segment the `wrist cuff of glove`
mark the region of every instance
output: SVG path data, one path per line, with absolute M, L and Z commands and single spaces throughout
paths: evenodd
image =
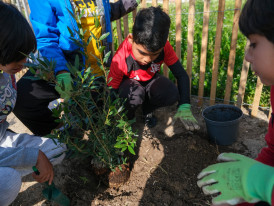
M 60 73 L 62 74 L 58 74 L 56 77 L 57 81 L 60 79 L 67 78 L 71 78 L 71 74 L 69 73 Z
M 262 164 L 255 164 L 250 168 L 250 172 L 248 174 L 247 181 L 247 190 L 249 194 L 253 197 L 267 202 L 271 205 L 272 194 L 274 183 L 274 168 L 264 164 L 262 168 Z M 254 178 L 254 174 L 256 175 Z
M 191 109 L 191 105 L 189 104 L 181 104 L 178 109 L 178 111 L 189 110 Z

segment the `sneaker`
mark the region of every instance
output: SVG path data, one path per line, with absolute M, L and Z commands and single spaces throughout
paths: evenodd
M 146 116 L 145 114 L 145 120 L 144 118 L 145 124 L 147 127 L 152 128 L 156 126 L 157 124 L 157 118 L 153 115 L 152 111 L 150 114 L 149 112 Z

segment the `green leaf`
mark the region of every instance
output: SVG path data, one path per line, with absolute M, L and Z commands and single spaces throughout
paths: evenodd
M 38 58 L 39 59 L 36 59 L 40 64 L 46 68 L 48 67 L 48 66 L 45 61 L 42 60 Z
M 74 63 L 74 65 L 79 71 L 79 55 L 76 55 Z
M 72 17 L 75 19 L 75 15 L 72 11 L 67 8 L 67 10 L 71 16 Z M 77 12 L 77 11 L 76 10 L 76 12 Z
M 40 80 L 42 79 L 38 77 L 28 76 L 23 76 L 24 79 L 29 79 L 34 81 L 39 80 Z
M 116 148 L 123 148 L 127 146 L 124 144 L 118 143 L 113 146 Z
M 103 46 L 99 48 L 99 52 L 102 53 L 104 51 L 106 47 L 104 46 Z
M 105 56 L 103 60 L 103 63 L 106 63 L 107 62 L 109 57 L 111 53 L 111 51 L 109 51 Z
M 125 148 L 122 148 L 121 152 L 124 152 L 127 148 L 128 147 L 123 147 Z
M 91 36 L 89 36 L 87 42 L 87 44 L 88 46 L 93 37 Z
M 33 68 L 37 67 L 37 64 L 31 63 L 25 63 L 24 66 L 26 67 Z
M 118 113 L 120 113 L 124 108 L 122 105 L 118 110 Z
M 80 20 L 81 19 L 85 13 L 85 10 L 83 8 L 80 14 L 79 15 Z
M 82 28 L 79 29 L 79 31 L 82 38 L 84 36 L 84 32 Z
M 108 37 L 110 33 L 109 32 L 104 34 L 98 39 L 101 41 Z
M 128 146 L 128 149 L 131 154 L 135 155 L 135 152 L 131 146 Z
M 97 29 L 100 25 L 100 23 L 98 17 L 96 17 L 95 20 L 95 26 Z

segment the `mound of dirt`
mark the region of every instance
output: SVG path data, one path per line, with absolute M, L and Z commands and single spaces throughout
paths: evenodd
M 237 142 L 230 146 L 220 146 L 210 143 L 207 136 L 205 125 L 201 115 L 202 108 L 192 108 L 202 128 L 197 132 L 187 132 L 179 121 L 174 124 L 173 116 L 176 110 L 175 106 L 157 110 L 156 115 L 159 121 L 157 126 L 151 130 L 144 126 L 141 115 L 137 115 L 137 121 L 133 127 L 138 130 L 138 145 L 135 157 L 132 162 L 132 167 L 130 177 L 128 182 L 117 189 L 106 187 L 92 171 L 90 160 L 72 159 L 65 160 L 62 164 L 55 167 L 55 177 L 54 181 L 57 187 L 69 197 L 72 205 L 86 206 L 84 205 L 125 206 L 125 205 L 132 206 L 142 205 L 149 206 L 162 206 L 173 205 L 175 206 L 210 205 L 211 197 L 206 197 L 197 186 L 197 174 L 205 167 L 216 162 L 216 157 L 222 152 L 235 152 L 255 157 L 261 148 L 265 145 L 264 140 L 264 135 L 267 129 L 267 116 L 261 111 L 262 118 L 251 118 L 246 110 L 240 125 L 240 133 Z M 42 185 L 34 182 L 31 176 L 28 176 L 23 179 L 24 182 L 20 194 L 12 205 L 14 206 L 21 205 L 56 205 L 45 201 L 41 193 L 42 191 Z

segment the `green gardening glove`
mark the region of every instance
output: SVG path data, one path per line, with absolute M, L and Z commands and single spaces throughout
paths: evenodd
M 223 153 L 218 156 L 218 161 L 225 161 L 225 162 L 212 165 L 206 168 L 198 175 L 198 179 L 201 179 L 197 183 L 199 187 L 202 187 L 204 193 L 207 195 L 217 194 L 220 193 L 217 197 L 213 198 L 212 203 L 218 205 L 226 203 L 226 204 L 235 205 L 243 202 L 254 203 L 261 201 L 267 201 L 271 206 L 271 201 L 272 191 L 274 184 L 274 168 L 239 154 L 231 153 Z
M 71 95 L 72 89 L 73 80 L 72 79 L 70 73 L 61 73 L 56 76 L 57 84 L 55 87 L 55 89 L 60 95 L 62 99 L 66 102 L 68 101 Z
M 177 112 L 174 117 L 180 119 L 187 130 L 193 131 L 195 130 L 199 130 L 200 128 L 197 121 L 193 115 L 191 111 L 191 105 L 189 104 L 181 104 L 178 109 Z

